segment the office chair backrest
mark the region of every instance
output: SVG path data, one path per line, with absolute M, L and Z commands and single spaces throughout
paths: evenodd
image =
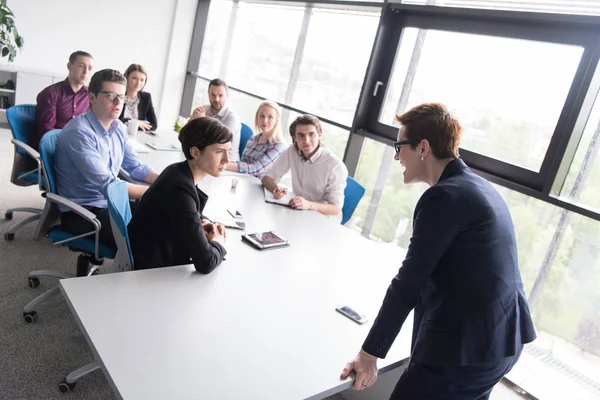
M 240 159 L 244 151 L 248 140 L 252 137 L 253 133 L 252 129 L 247 125 L 245 123 L 241 123 L 240 140 L 239 151 L 240 157 Z
M 40 143 L 40 156 L 44 173 L 46 188 L 52 193 L 57 193 L 55 181 L 54 164 L 54 158 L 57 138 L 61 131 L 59 128 L 48 132 L 42 136 Z
M 23 142 L 29 145 L 32 134 L 35 129 L 35 104 L 23 104 L 13 106 L 7 109 L 6 113 L 6 117 L 11 129 L 14 138 Z M 25 151 L 17 147 L 17 152 L 24 155 L 28 155 Z
M 350 219 L 354 212 L 358 204 L 362 198 L 365 192 L 365 188 L 359 183 L 351 177 L 347 176 L 347 183 L 344 192 L 344 202 L 342 210 L 342 224 L 344 224 Z
M 108 185 L 108 196 L 107 200 L 113 234 L 118 250 L 118 258 L 125 258 L 117 261 L 123 263 L 128 261 L 132 270 L 134 265 L 128 233 L 127 226 L 132 217 L 128 194 L 126 181 L 116 181 Z M 124 269 L 124 265 L 119 266 Z

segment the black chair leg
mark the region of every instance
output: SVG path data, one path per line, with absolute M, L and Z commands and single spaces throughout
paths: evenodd
M 76 276 L 78 277 L 87 276 L 91 265 L 89 255 L 85 254 L 80 254 L 77 259 L 77 267 Z

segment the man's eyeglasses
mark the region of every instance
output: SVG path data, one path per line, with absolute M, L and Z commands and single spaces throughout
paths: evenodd
M 99 92 L 103 94 L 104 94 L 107 99 L 112 102 L 116 99 L 118 98 L 121 102 L 125 102 L 126 96 L 125 94 L 121 95 L 113 92 L 101 91 Z
M 408 140 L 403 140 L 394 143 L 394 148 L 397 155 L 400 152 L 402 145 L 415 145 L 417 144 L 412 141 Z

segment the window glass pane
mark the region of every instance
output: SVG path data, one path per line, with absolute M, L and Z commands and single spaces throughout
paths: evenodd
M 403 169 L 399 163 L 393 160 L 394 151 L 391 147 L 365 137 L 355 179 L 365 187 L 366 192 L 353 216 L 352 222 L 364 236 L 380 242 L 387 242 L 407 248 L 412 230 L 412 217 L 414 208 L 421 195 L 427 188 L 426 184 L 407 185 L 403 183 Z
M 352 122 L 379 20 L 379 13 L 359 13 L 339 10 L 335 11 L 314 9 L 310 21 L 296 88 L 293 95 L 292 104 L 296 107 L 316 114 L 325 116 L 329 119 L 350 126 Z
M 575 14 L 600 15 L 600 3 L 596 0 L 581 1 L 577 0 L 479 0 L 401 0 L 405 4 L 434 4 L 439 6 L 490 9 L 545 12 Z
M 597 239 L 600 232 L 600 222 L 572 213 L 560 208 L 503 188 L 497 188 L 509 205 L 517 233 L 520 266 L 526 292 L 528 296 L 538 336 L 537 340 L 526 346 L 520 360 L 507 377 L 538 398 L 546 400 L 573 399 L 587 400 L 598 399 L 600 394 L 600 244 Z
M 276 101 L 283 101 L 287 88 L 296 47 L 304 13 L 304 8 L 251 4 L 240 2 L 226 71 L 224 78 L 228 84 Z
M 509 375 L 511 379 L 538 398 L 546 400 L 581 399 L 596 399 L 600 394 L 600 291 L 600 242 L 596 239 L 600 234 L 600 222 L 577 215 L 547 203 L 500 186 L 494 185 L 508 205 L 515 225 L 520 267 L 526 293 L 529 297 L 538 339 L 527 346 L 517 365 Z M 354 228 L 373 240 L 380 241 L 385 252 L 392 246 L 399 248 L 398 254 L 404 254 L 411 237 L 414 207 L 427 186 L 423 185 L 405 185 L 402 180 L 402 169 L 398 161 L 385 162 L 394 154 L 390 147 L 365 138 L 356 179 L 366 187 L 367 193 L 355 212 Z M 366 233 L 364 229 L 370 207 L 376 214 L 372 227 Z M 386 173 L 379 201 L 372 202 L 377 196 L 377 178 Z
M 231 14 L 232 4 L 231 0 L 223 0 L 219 1 L 211 1 L 209 11 L 207 23 L 207 27 L 204 38 L 198 71 L 200 75 L 212 79 L 218 77 L 220 73 L 220 68 L 224 52 L 224 48 L 229 20 Z
M 380 117 L 382 123 L 394 125 L 396 112 L 402 112 L 418 104 L 426 102 L 443 102 L 463 124 L 464 132 L 461 147 L 491 157 L 535 171 L 539 170 L 555 128 L 583 51 L 583 47 L 525 40 L 412 28 L 405 28 L 398 49 L 391 80 L 386 93 L 385 102 Z
M 598 182 L 600 182 L 600 161 L 598 157 L 600 142 L 600 97 L 597 97 L 594 106 L 586 124 L 584 132 L 560 194 L 569 200 L 576 203 L 580 203 L 593 209 L 600 210 L 600 189 L 598 189 Z

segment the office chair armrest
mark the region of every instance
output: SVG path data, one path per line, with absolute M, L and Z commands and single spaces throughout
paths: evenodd
M 93 213 L 79 205 L 55 193 L 47 192 L 46 195 L 46 199 L 54 203 L 60 204 L 67 207 L 74 212 L 94 225 L 94 230 L 88 233 L 76 236 L 56 243 L 65 243 L 80 238 L 93 235 L 94 237 L 95 248 L 94 255 L 96 259 L 99 259 L 99 235 L 101 227 L 101 223 Z
M 51 201 L 69 208 L 72 211 L 76 213 L 83 218 L 95 224 L 95 221 L 99 223 L 95 214 L 86 209 L 79 205 L 61 196 L 54 193 L 46 193 L 46 198 Z
M 149 184 L 145 182 L 141 181 L 138 181 L 132 178 L 130 174 L 122 168 L 121 168 L 119 172 L 118 177 L 124 181 L 134 184 L 141 185 L 149 186 Z
M 27 152 L 30 157 L 39 162 L 40 155 L 38 151 L 35 150 L 31 147 L 25 143 L 19 140 L 15 139 L 11 139 L 11 142 L 16 146 L 17 146 Z

